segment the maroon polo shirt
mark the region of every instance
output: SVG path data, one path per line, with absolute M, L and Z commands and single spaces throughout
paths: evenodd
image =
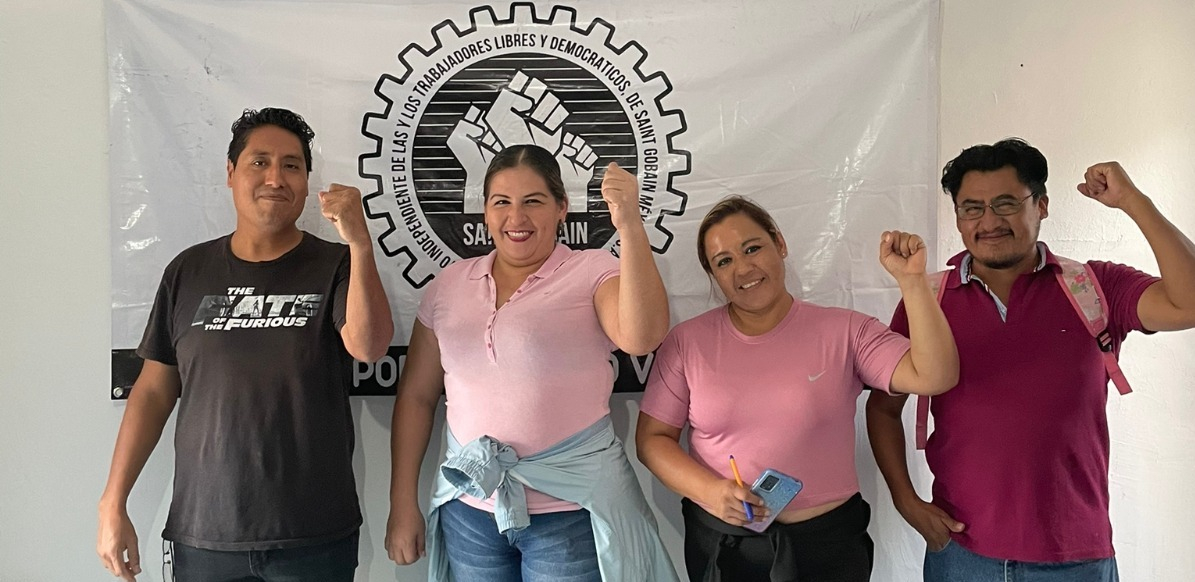
M 926 460 L 934 476 L 933 501 L 967 528 L 952 538 L 971 552 L 992 558 L 1034 562 L 1059 562 L 1113 557 L 1108 488 L 1109 439 L 1106 414 L 1108 379 L 1096 341 L 1091 337 L 1055 278 L 1059 262 L 1043 243 L 1038 245 L 1046 257 L 1043 269 L 1021 275 L 1014 283 L 1003 319 L 994 298 L 977 278 L 963 283 L 959 267 L 968 253 L 960 253 L 947 262 L 957 268 L 950 274 L 941 303 L 957 343 L 960 359 L 960 381 L 954 389 L 930 401 L 935 428 L 927 443 Z M 1143 290 L 1160 279 L 1123 265 L 1092 260 L 1090 264 L 1108 300 L 1109 328 L 1116 353 L 1129 331 L 1142 330 L 1136 307 Z M 890 328 L 907 336 L 908 322 L 903 303 L 895 311 Z

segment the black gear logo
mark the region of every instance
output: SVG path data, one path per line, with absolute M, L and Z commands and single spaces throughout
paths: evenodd
M 641 185 L 640 208 L 654 251 L 663 254 L 674 239 L 664 221 L 685 211 L 688 196 L 674 188 L 674 179 L 690 172 L 690 153 L 673 147 L 673 139 L 687 129 L 682 111 L 663 109 L 662 100 L 673 88 L 662 71 L 647 75 L 640 71 L 648 53 L 634 40 L 618 48 L 613 44 L 614 26 L 599 18 L 579 27 L 575 8 L 555 5 L 544 18 L 531 3 L 513 3 L 506 18 L 499 18 L 491 6 L 476 7 L 469 12 L 469 28 L 462 30 L 450 19 L 432 28 L 433 46 L 428 50 L 412 42 L 397 57 L 404 70 L 398 77 L 383 73 L 374 91 L 385 103 L 384 111 L 364 115 L 362 133 L 375 141 L 375 150 L 359 156 L 360 176 L 374 180 L 378 188 L 363 198 L 367 217 L 385 223 L 377 242 L 385 255 L 394 260 L 408 284 L 420 289 L 452 261 L 487 254 L 493 247 L 484 226 L 481 186 L 488 160 L 504 147 L 528 142 L 540 145 L 557 155 L 571 200 L 562 241 L 574 248 L 606 248 L 617 254 L 618 241 L 600 194 L 600 171 L 612 160 L 638 176 Z

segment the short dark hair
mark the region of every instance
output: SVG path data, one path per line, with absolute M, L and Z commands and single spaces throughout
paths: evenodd
M 779 244 L 780 231 L 771 215 L 755 202 L 740 195 L 732 195 L 722 199 L 710 209 L 700 223 L 697 235 L 697 251 L 699 262 L 706 273 L 711 273 L 711 268 L 706 253 L 705 237 L 709 229 L 731 216 L 741 214 L 752 220 L 767 232 L 774 243 Z
M 1020 182 L 1030 189 L 1035 201 L 1047 192 L 1045 183 L 1048 177 L 1048 167 L 1046 159 L 1040 151 L 1021 139 L 1013 137 L 1005 139 L 991 145 L 976 145 L 963 150 L 959 155 L 944 166 L 941 181 L 942 189 L 956 201 L 964 176 L 971 171 L 991 172 L 1007 167 L 1013 167 Z
M 521 144 L 505 148 L 496 155 L 490 162 L 484 177 L 483 188 L 483 200 L 488 200 L 492 178 L 500 171 L 521 166 L 528 167 L 542 177 L 546 183 L 550 194 L 557 202 L 568 207 L 568 196 L 562 179 L 560 167 L 554 156 L 544 148 L 536 145 L 528 144 Z
M 312 165 L 311 142 L 316 134 L 301 116 L 287 109 L 275 108 L 264 108 L 260 110 L 245 109 L 240 117 L 232 125 L 231 129 L 233 136 L 228 148 L 228 160 L 235 167 L 239 156 L 247 145 L 248 138 L 252 131 L 264 125 L 270 125 L 278 127 L 290 132 L 298 138 L 301 144 L 308 174 L 312 171 Z

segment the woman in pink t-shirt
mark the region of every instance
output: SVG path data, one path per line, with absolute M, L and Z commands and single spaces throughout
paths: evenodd
M 873 561 L 873 544 L 866 531 L 871 511 L 859 495 L 854 458 L 856 401 L 865 385 L 901 393 L 940 394 L 957 382 L 958 359 L 952 334 L 926 278 L 926 248 L 919 236 L 895 231 L 882 233 L 879 254 L 882 265 L 896 280 L 914 323 L 908 341 L 871 317 L 851 310 L 818 306 L 795 299 L 785 285 L 786 243 L 770 214 L 751 201 L 737 196 L 721 200 L 704 218 L 698 230 L 698 260 L 728 300 L 726 304 L 675 326 L 658 350 L 643 401 L 636 434 L 639 458 L 667 486 L 684 497 L 686 566 L 691 580 L 803 580 L 868 581 Z M 801 480 L 804 488 L 761 534 L 743 527 L 749 523 L 744 502 L 751 505 L 756 522 L 768 514 L 759 497 L 737 483 L 728 459 L 733 454 L 747 486 L 768 467 Z M 690 427 L 688 454 L 678 444 L 685 424 Z
M 572 251 L 558 240 L 570 205 L 555 155 L 535 145 L 518 145 L 499 152 L 490 163 L 483 185 L 484 219 L 495 248 L 489 255 L 459 261 L 444 269 L 424 292 L 398 389 L 393 422 L 391 508 L 386 539 L 387 552 L 398 564 L 411 564 L 427 552 L 431 581 L 600 581 L 599 569 L 620 578 L 619 567 L 647 571 L 662 581 L 676 578 L 621 443 L 609 427 L 609 400 L 614 379 L 608 356 L 616 348 L 632 354 L 650 354 L 668 332 L 668 301 L 638 209 L 638 186 L 635 177 L 612 162 L 605 170 L 601 191 L 621 243 L 618 259 L 605 250 Z M 446 395 L 449 458 L 439 471 L 427 525 L 418 505 L 419 474 L 432 429 L 434 415 L 440 395 Z M 611 481 L 552 468 L 568 462 L 593 463 L 595 458 L 603 460 L 590 469 Z M 616 500 L 592 488 L 611 485 L 631 486 Z M 580 460 L 569 456 L 599 440 L 603 449 Z M 449 474 L 469 473 L 469 481 L 446 481 Z M 608 533 L 611 522 L 618 524 L 615 540 Z

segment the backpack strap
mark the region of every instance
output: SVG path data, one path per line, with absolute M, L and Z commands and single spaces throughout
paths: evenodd
M 918 450 L 925 450 L 928 438 L 928 425 L 930 397 L 918 394 L 916 408 L 916 446 Z M 947 280 L 952 269 L 949 269 L 926 275 L 931 291 L 935 293 L 937 301 L 940 305 L 945 292 Z
M 1102 358 L 1107 374 L 1122 395 L 1130 393 L 1131 389 L 1113 351 L 1111 337 L 1108 331 L 1107 302 L 1103 291 L 1090 266 L 1072 259 L 1056 256 L 1062 268 L 1056 272 L 1056 278 L 1075 311 L 1085 323 L 1088 332 L 1096 341 L 1102 353 Z

